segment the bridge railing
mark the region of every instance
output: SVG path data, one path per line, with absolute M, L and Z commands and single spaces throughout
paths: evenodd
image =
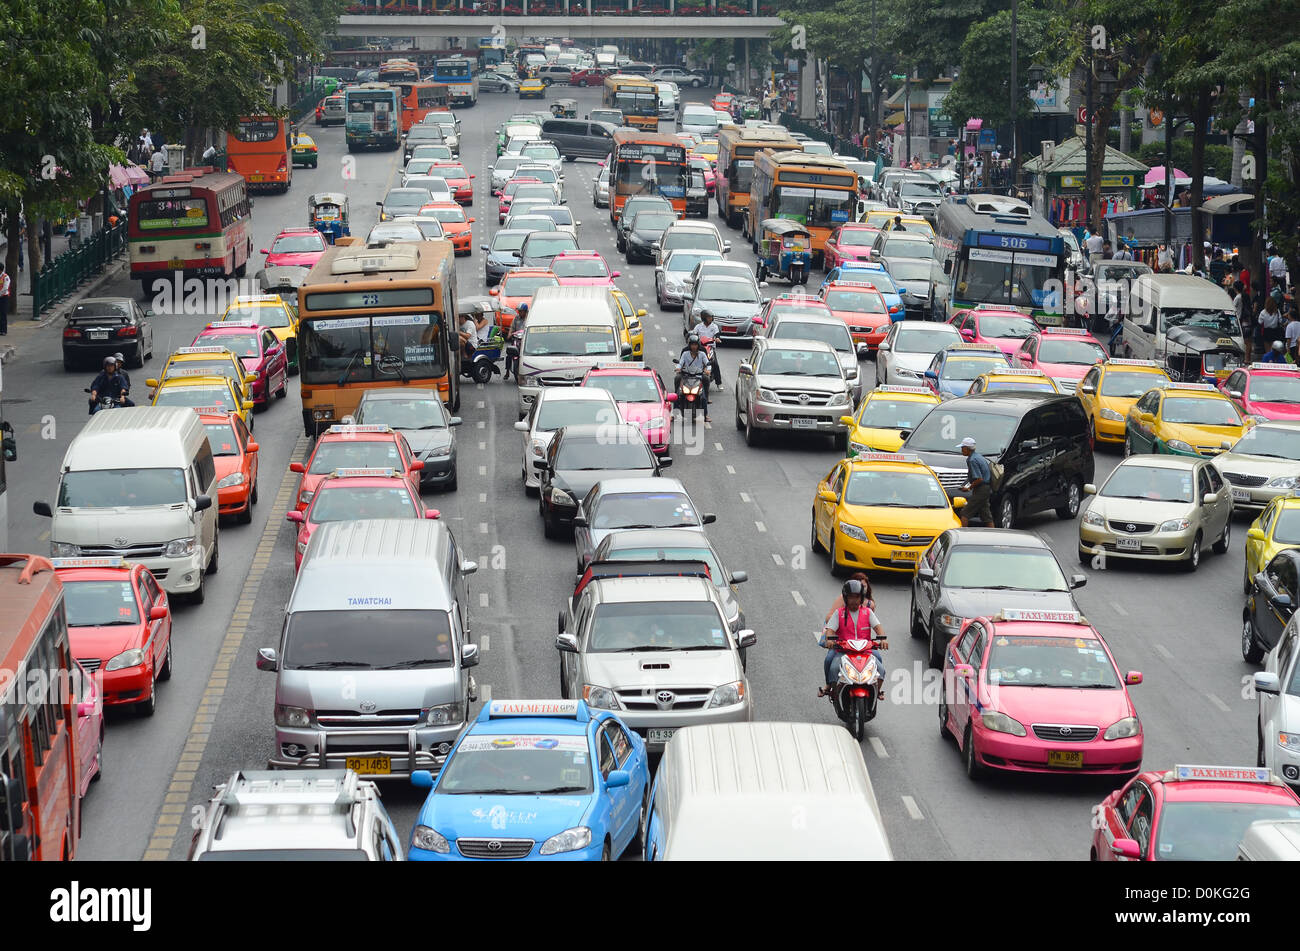
M 371 15 L 434 16 L 443 15 L 491 17 L 536 16 L 776 16 L 779 8 L 776 4 L 757 0 L 656 0 L 640 3 L 635 0 L 492 0 L 476 3 L 471 0 L 374 0 L 370 2 L 353 3 L 343 11 L 350 15 Z

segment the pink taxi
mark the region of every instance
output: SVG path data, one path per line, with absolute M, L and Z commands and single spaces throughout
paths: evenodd
M 71 672 L 77 687 L 75 697 L 77 704 L 76 746 L 78 759 L 78 795 L 84 799 L 88 792 L 91 782 L 101 777 L 105 728 L 103 706 L 93 677 L 81 664 L 74 660 Z
M 944 691 L 939 710 L 941 733 L 955 737 L 969 776 L 975 780 L 990 768 L 1012 771 L 1093 774 L 1132 774 L 1141 767 L 1144 733 L 1126 687 L 1142 682 L 1142 675 L 1134 670 L 1122 676 L 1101 634 L 1078 613 L 1006 609 L 998 616 L 970 620 L 947 646 L 944 657 Z
M 1257 422 L 1300 419 L 1300 367 L 1283 363 L 1253 363 L 1246 367 L 1236 367 L 1218 382 L 1218 387 L 1244 414 L 1253 417 Z
M 640 428 L 655 455 L 667 455 L 671 441 L 672 417 L 672 405 L 676 400 L 676 393 L 667 392 L 658 373 L 643 363 L 619 362 L 598 363 L 586 373 L 581 385 L 607 390 L 617 403 L 623 420 Z
M 549 269 L 555 276 L 561 286 L 613 286 L 613 279 L 620 276 L 620 272 L 611 272 L 603 256 L 596 251 L 582 250 L 561 251 L 551 261 Z
M 271 329 L 259 326 L 255 317 L 239 320 L 229 320 L 207 325 L 193 341 L 193 346 L 214 346 L 226 348 L 239 358 L 245 373 L 255 376 L 250 384 L 251 394 L 255 406 L 265 408 L 269 405 L 272 394 L 281 399 L 287 396 L 288 360 L 285 346 L 275 335 Z
M 261 253 L 266 255 L 265 267 L 293 266 L 310 267 L 323 256 L 328 247 L 322 234 L 313 228 L 298 227 L 283 229 L 276 237 L 269 249 L 261 249 Z
M 1052 327 L 1040 329 L 1025 339 L 1012 358 L 1013 365 L 1040 370 L 1054 381 L 1064 394 L 1074 394 L 1080 382 L 1091 367 L 1106 360 L 1108 356 L 1098 340 L 1084 329 Z
M 1012 359 L 1027 339 L 1038 331 L 1039 327 L 1032 319 L 1014 310 L 975 308 L 956 311 L 948 321 L 958 329 L 964 341 L 972 343 L 986 343 L 994 345 Z
M 508 180 L 499 195 L 499 206 L 498 210 L 499 224 L 503 223 L 508 215 L 515 193 L 523 184 L 542 184 L 541 180 L 533 177 L 516 177 Z
M 827 272 L 845 262 L 867 262 L 871 260 L 871 246 L 879 230 L 864 224 L 849 223 L 839 226 L 833 230 L 827 239 L 824 250 L 824 267 Z

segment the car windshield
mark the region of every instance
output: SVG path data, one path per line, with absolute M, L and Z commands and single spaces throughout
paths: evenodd
M 856 313 L 879 314 L 887 314 L 887 308 L 880 294 L 874 291 L 839 289 L 828 290 L 824 297 L 825 302 L 832 311 L 847 311 Z
M 798 305 L 793 304 L 783 305 L 779 303 L 773 305 L 767 313 L 767 322 L 770 327 L 785 317 L 798 317 L 812 315 L 827 317 L 834 317 L 829 308 L 817 298 L 803 298 Z
M 613 327 L 593 325 L 574 325 L 570 326 L 530 326 L 526 328 L 522 351 L 523 355 L 536 357 L 555 356 L 588 356 L 613 355 L 616 351 Z
M 849 505 L 908 508 L 948 508 L 949 504 L 943 488 L 929 472 L 904 472 L 892 471 L 861 471 L 852 473 L 848 482 L 843 501 Z
M 505 223 L 506 227 L 525 232 L 541 231 L 548 232 L 554 232 L 559 230 L 554 221 L 548 217 L 539 214 L 527 215 L 520 214 L 510 216 Z
M 894 281 L 907 286 L 908 282 L 917 281 L 929 282 L 931 275 L 931 263 L 927 260 L 914 259 L 912 260 L 895 258 L 889 262 L 889 272 Z
M 224 377 L 233 381 L 242 377 L 242 371 L 237 371 L 234 363 L 226 356 L 214 359 L 202 358 L 174 361 L 168 364 L 163 375 L 163 380 L 199 375 Z M 224 341 L 219 345 L 225 347 Z
M 469 174 L 462 165 L 448 165 L 443 164 L 431 166 L 427 174 L 431 176 L 446 179 L 469 179 Z
M 1242 419 L 1235 406 L 1226 399 L 1210 398 L 1167 397 L 1164 401 L 1161 414 L 1165 423 L 1219 426 L 1241 426 Z
M 503 279 L 499 297 L 532 297 L 541 286 L 558 286 L 558 281 L 554 273 L 545 275 L 512 277 L 508 275 Z
M 551 167 L 543 165 L 531 165 L 517 169 L 516 174 L 521 177 L 535 178 L 543 183 L 556 184 L 559 178 Z
M 553 257 L 566 250 L 576 250 L 576 240 L 567 233 L 534 233 L 526 243 L 526 247 L 522 252 L 529 257 Z
M 833 280 L 859 280 L 871 283 L 879 291 L 894 294 L 898 293 L 897 286 L 888 273 L 881 268 L 866 268 L 854 267 L 836 269 L 837 273 L 832 278 L 829 274 L 827 283 Z
M 1037 392 L 1045 392 L 1052 393 L 1059 392 L 1050 380 L 1025 376 L 1004 380 L 986 381 L 983 392 L 1004 391 Z
M 1232 453 L 1271 457 L 1292 460 L 1300 460 L 1300 431 L 1288 428 L 1265 426 L 1254 427 L 1245 433 L 1232 448 Z
M 558 160 L 560 157 L 558 151 L 554 145 L 527 145 L 522 150 L 521 154 L 525 157 L 535 159 L 552 160 Z
M 218 345 L 224 347 L 242 358 L 255 358 L 260 356 L 259 338 L 258 334 L 232 334 L 223 332 L 217 337 Z M 207 338 L 210 342 L 213 338 Z
M 1045 337 L 1041 341 L 1038 357 L 1039 363 L 1078 365 L 1088 366 L 1105 360 L 1107 356 L 1099 344 L 1088 340 L 1055 340 Z
M 407 177 L 422 176 L 427 176 L 431 174 L 431 170 L 439 160 L 432 157 L 413 157 L 407 164 L 403 174 Z
M 313 457 L 308 472 L 312 474 L 325 474 L 339 468 L 391 468 L 400 473 L 404 468 L 401 453 L 395 442 L 371 439 L 363 440 L 344 438 L 321 442 Z
M 653 548 L 649 547 L 635 548 L 610 548 L 601 556 L 604 561 L 678 561 L 701 562 L 706 564 L 715 587 L 726 588 L 730 583 L 728 578 L 712 549 L 707 547 L 673 547 L 664 546 Z
M 932 404 L 909 400 L 894 399 L 877 396 L 866 402 L 859 418 L 859 425 L 865 428 L 892 429 L 914 429 L 931 408 Z
M 1200 802 L 1170 801 L 1166 799 L 1161 809 L 1161 816 L 1152 856 L 1157 861 L 1211 861 L 1230 862 L 1237 858 L 1238 847 L 1251 823 L 1263 820 L 1300 819 L 1300 806 L 1280 803 Z
M 681 272 L 690 273 L 701 261 L 720 260 L 720 256 L 715 252 L 706 252 L 702 253 L 687 251 L 675 251 L 668 255 L 664 263 L 665 272 Z
M 941 186 L 937 183 L 925 182 L 917 180 L 903 182 L 899 187 L 899 196 L 906 198 L 928 197 L 933 198 L 942 198 L 944 194 Z
M 357 414 L 357 423 L 387 425 L 396 430 L 421 430 L 444 429 L 448 428 L 448 419 L 442 400 L 434 399 L 395 398 L 370 400 L 363 403 Z
M 659 601 L 651 603 L 604 603 L 596 606 L 585 650 L 594 653 L 640 651 L 703 650 L 726 650 L 729 646 L 724 620 L 712 602 L 696 602 L 676 603 Z
M 228 387 L 208 386 L 166 386 L 158 392 L 153 406 L 215 407 L 224 412 L 232 412 L 237 409 Z
M 1106 372 L 1100 387 L 1100 395 L 1109 397 L 1130 398 L 1139 397 L 1153 387 L 1159 385 L 1166 377 L 1156 373 L 1145 373 L 1126 371 L 1117 371 L 1112 369 Z
M 847 327 L 842 323 L 825 323 L 803 322 L 792 320 L 783 320 L 776 325 L 774 338 L 817 340 L 828 344 L 836 351 L 844 353 L 854 353 L 854 345 Z
M 875 229 L 861 228 L 842 230 L 838 239 L 838 244 L 842 247 L 869 248 L 872 244 L 876 233 Z
M 421 218 L 434 218 L 443 223 L 462 223 L 466 222 L 466 215 L 462 207 L 458 205 L 454 207 L 443 207 L 425 208 L 420 211 Z
M 677 220 L 676 215 L 658 212 L 640 212 L 631 221 L 631 230 L 646 232 L 663 231 Z
M 758 297 L 756 289 L 752 283 L 733 280 L 721 280 L 711 279 L 700 282 L 695 295 L 697 301 L 705 301 L 729 303 L 758 303 Z
M 1161 308 L 1160 313 L 1160 329 L 1164 332 L 1178 326 L 1208 328 L 1221 335 L 1230 337 L 1240 336 L 1241 330 L 1233 314 L 1217 309 L 1173 308 Z
M 932 327 L 903 325 L 897 330 L 892 346 L 895 353 L 915 353 L 932 355 L 958 341 L 960 337 L 944 325 L 939 325 Z
M 498 231 L 493 240 L 492 251 L 518 251 L 528 236 L 528 232 L 520 231 Z
M 551 263 L 551 270 L 559 277 L 607 278 L 610 272 L 601 258 L 570 258 L 558 255 Z
M 350 480 L 340 479 L 334 484 L 322 485 L 315 495 L 307 517 L 310 522 L 315 523 L 360 519 L 409 518 L 417 516 L 417 512 L 411 498 L 409 488 L 396 486 L 364 486 L 341 484 Z
M 533 427 L 535 432 L 545 432 L 554 431 L 567 426 L 593 424 L 615 424 L 620 420 L 616 409 L 603 400 L 543 400 Z
M 70 627 L 88 627 L 138 624 L 140 618 L 133 589 L 129 581 L 109 580 L 65 581 L 63 585 L 67 616 L 67 622 Z
M 970 545 L 955 549 L 949 558 L 942 583 L 947 587 L 962 588 L 1000 589 L 1065 592 L 1069 590 L 1067 582 L 1054 556 L 1048 551 L 1029 548 Z
M 447 762 L 438 780 L 437 795 L 503 795 L 590 794 L 593 780 L 588 738 L 584 735 L 541 735 L 492 732 L 466 735 Z
M 585 386 L 607 390 L 618 403 L 661 403 L 662 396 L 654 379 L 646 374 L 600 374 L 589 378 Z
M 523 161 L 522 156 L 510 156 L 504 155 L 499 157 L 493 169 L 495 176 L 499 178 L 506 175 L 507 179 Z
M 995 356 L 949 358 L 945 363 L 942 372 L 942 379 L 956 381 L 973 381 L 979 376 L 1008 366 L 1008 362 L 1005 356 L 1000 354 Z
M 838 361 L 833 353 L 819 350 L 799 350 L 771 349 L 764 354 L 758 372 L 762 374 L 830 378 L 841 378 L 842 372 Z
M 1069 688 L 1121 688 L 1118 675 L 1101 641 L 1093 637 L 1058 637 L 1009 635 L 997 632 L 992 640 L 986 666 L 988 684 L 1002 686 Z
M 448 666 L 452 661 L 452 647 L 448 613 L 443 610 L 337 610 L 297 611 L 289 614 L 282 668 L 288 670 L 383 670 L 416 669 Z M 372 592 L 358 591 L 358 601 Z M 375 637 L 375 631 L 383 631 L 383 637 Z M 402 601 L 400 594 L 392 600 Z
M 569 209 L 555 206 L 549 206 L 536 209 L 535 214 L 550 218 L 556 225 L 573 226 L 574 220 Z
M 653 468 L 654 464 L 648 446 L 643 439 L 636 440 L 626 437 L 620 429 L 613 429 L 610 436 L 582 436 L 563 440 L 555 456 L 554 465 L 557 470 L 586 471 L 613 469 L 640 470 Z
M 887 241 L 882 250 L 882 257 L 892 259 L 917 259 L 930 260 L 933 256 L 933 246 L 929 241 L 892 239 Z
M 554 188 L 550 185 L 538 182 L 521 184 L 513 191 L 513 198 L 520 201 L 531 199 L 542 199 L 553 201 L 555 196 Z
M 441 142 L 443 139 L 443 133 L 440 127 L 420 125 L 412 128 L 407 135 L 407 144 L 422 141 Z
M 717 237 L 713 233 L 676 230 L 674 233 L 664 236 L 662 250 L 668 250 L 680 248 L 691 248 L 715 250 L 719 250 L 720 246 Z
M 980 335 L 986 337 L 1005 339 L 1025 339 L 1038 331 L 1038 327 L 1033 320 L 1026 317 L 1016 316 L 1007 316 L 986 314 L 978 317 L 978 327 Z
M 223 317 L 223 321 L 242 321 L 251 319 L 256 321 L 259 326 L 275 328 L 290 326 L 292 321 L 283 305 L 242 306 L 232 306 Z
M 219 423 L 206 423 L 205 427 L 210 447 L 214 456 L 237 456 L 239 452 L 239 446 L 232 425 L 226 421 Z
M 182 469 L 156 468 L 122 469 L 71 471 L 64 473 L 59 488 L 57 505 L 61 507 L 101 508 L 175 505 L 185 503 L 187 499 L 185 478 Z
M 318 232 L 310 235 L 302 235 L 280 236 L 274 242 L 271 249 L 272 254 L 316 252 L 325 252 L 326 246 L 323 238 Z
M 506 182 L 504 189 L 504 196 L 515 197 L 521 188 L 528 185 L 544 184 L 539 182 L 527 181 L 522 178 L 513 178 Z M 552 190 L 548 188 L 544 193 L 548 195 L 554 194 Z
M 1274 403 L 1300 403 L 1300 374 L 1289 373 L 1278 375 L 1257 375 L 1250 378 L 1248 396 L 1252 401 Z
M 637 492 L 601 495 L 591 516 L 591 527 L 598 530 L 641 528 L 670 528 L 699 526 L 700 522 L 690 500 L 685 494 L 670 492 Z
M 1115 468 L 1099 493 L 1104 497 L 1190 503 L 1194 497 L 1193 471 L 1145 465 L 1122 464 Z

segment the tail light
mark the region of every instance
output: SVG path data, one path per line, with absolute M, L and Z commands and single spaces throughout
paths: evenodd
M 194 250 L 211 250 L 211 242 L 194 242 Z
M 81 331 L 74 327 L 66 327 L 63 331 L 62 335 L 64 339 L 78 339 L 81 335 Z
M 118 329 L 116 333 L 117 337 L 133 337 L 138 335 L 138 329 L 134 326 L 125 326 Z
M 282 172 L 286 171 L 287 156 L 282 156 L 278 164 L 277 172 Z

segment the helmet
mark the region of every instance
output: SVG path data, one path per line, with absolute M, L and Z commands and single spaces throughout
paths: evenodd
M 713 319 L 713 314 L 709 310 L 705 309 L 700 312 L 700 317 L 702 321 L 707 321 Z
M 1279 340 L 1275 340 L 1272 345 L 1272 349 L 1275 351 L 1282 352 L 1285 348 L 1283 341 Z
M 529 308 L 527 303 L 521 303 L 517 309 L 517 314 L 522 317 L 528 313 Z
M 867 593 L 867 589 L 866 584 L 861 581 L 855 579 L 851 579 L 843 583 L 841 591 L 842 596 L 846 599 L 850 596 L 856 596 L 865 600 Z
M 687 345 L 696 344 L 696 345 L 700 344 L 701 340 L 698 334 L 693 333 L 688 336 Z
M 118 361 L 116 356 L 110 355 L 103 358 L 103 366 L 107 368 L 108 366 L 112 365 L 116 365 Z
M 124 353 L 118 352 L 113 355 L 117 363 L 121 365 L 125 363 Z

